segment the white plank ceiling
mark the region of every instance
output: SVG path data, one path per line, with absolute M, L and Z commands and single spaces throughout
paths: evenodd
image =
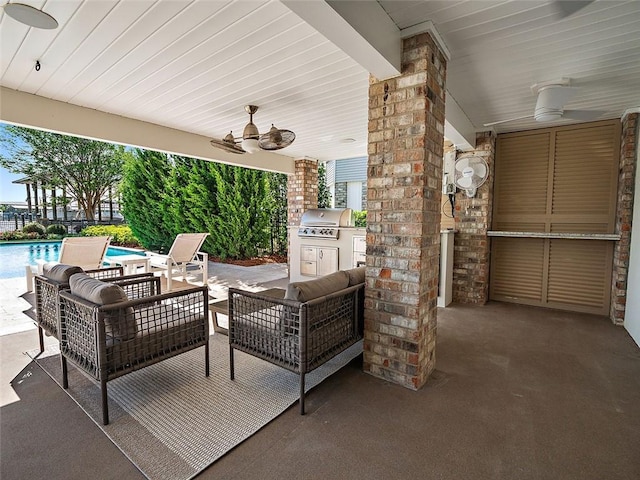
M 242 106 L 253 103 L 261 108 L 253 119 L 263 133 L 273 124 L 296 132 L 296 142 L 280 153 L 295 157 L 305 156 L 325 160 L 366 155 L 368 72 L 276 0 L 21 0 L 54 16 L 61 25 L 57 30 L 38 30 L 22 25 L 0 11 L 0 84 L 4 87 L 211 137 L 221 138 L 231 130 L 238 136 L 249 119 Z M 535 100 L 529 85 L 566 76 L 581 90 L 566 108 L 604 111 L 600 118 L 619 118 L 626 109 L 640 106 L 640 2 L 596 0 L 567 18 L 559 19 L 552 1 L 406 1 L 384 0 L 378 2 L 401 30 L 431 19 L 451 52 L 447 82 L 448 90 L 479 131 L 484 123 L 532 114 Z M 543 126 L 531 119 L 497 125 L 497 131 L 510 131 Z M 41 70 L 33 68 L 39 59 Z

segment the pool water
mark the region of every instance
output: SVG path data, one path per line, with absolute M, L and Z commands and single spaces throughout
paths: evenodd
M 25 276 L 25 267 L 27 264 L 36 265 L 36 261 L 42 259 L 46 261 L 58 261 L 59 253 L 61 242 L 37 242 L 33 243 L 0 244 L 0 278 L 12 278 Z M 137 252 L 131 250 L 114 247 L 109 247 L 107 251 L 107 256 L 131 255 Z

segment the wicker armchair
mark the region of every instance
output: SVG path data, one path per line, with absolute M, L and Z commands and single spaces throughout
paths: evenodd
M 201 346 L 205 346 L 205 375 L 209 377 L 209 331 L 207 287 L 197 287 L 168 293 L 129 300 L 121 287 L 96 280 L 79 273 L 70 278 L 70 289 L 59 293 L 59 328 L 63 381 L 63 388 L 68 388 L 67 360 L 98 381 L 101 387 L 103 416 L 103 422 L 106 426 L 109 422 L 107 394 L 107 382 L 121 376 Z M 158 279 L 141 278 L 137 281 L 141 283 Z
M 356 276 L 341 271 L 313 281 L 293 283 L 289 285 L 284 299 L 232 288 L 229 289 L 229 321 L 230 373 L 231 379 L 235 379 L 234 358 L 234 348 L 299 374 L 300 378 L 300 414 L 304 414 L 305 386 L 305 374 L 320 366 L 362 338 L 363 322 L 364 268 Z
M 40 353 L 44 351 L 44 333 L 58 339 L 58 318 L 57 309 L 59 292 L 69 288 L 69 279 L 72 274 L 83 272 L 82 267 L 60 264 L 44 264 L 43 269 L 43 274 L 34 276 L 36 313 L 36 323 L 38 328 Z M 111 267 L 84 271 L 89 276 L 122 285 L 130 299 L 160 293 L 160 284 L 155 282 L 130 283 L 134 278 L 153 277 L 152 273 L 123 276 L 123 267 Z

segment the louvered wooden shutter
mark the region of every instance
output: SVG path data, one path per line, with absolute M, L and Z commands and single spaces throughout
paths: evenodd
M 613 233 L 615 228 L 615 209 L 619 155 L 620 124 L 617 120 L 500 135 L 497 141 L 493 220 L 493 230 L 513 232 Z M 594 240 L 494 238 L 492 242 L 492 257 L 490 295 L 492 299 L 605 314 L 609 308 L 613 242 Z

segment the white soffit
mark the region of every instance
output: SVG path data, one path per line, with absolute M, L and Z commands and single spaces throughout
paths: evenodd
M 330 1 L 280 0 L 283 4 L 378 79 L 390 78 L 400 74 L 401 64 L 401 41 L 399 29 L 383 9 L 377 2 L 345 1 Z

